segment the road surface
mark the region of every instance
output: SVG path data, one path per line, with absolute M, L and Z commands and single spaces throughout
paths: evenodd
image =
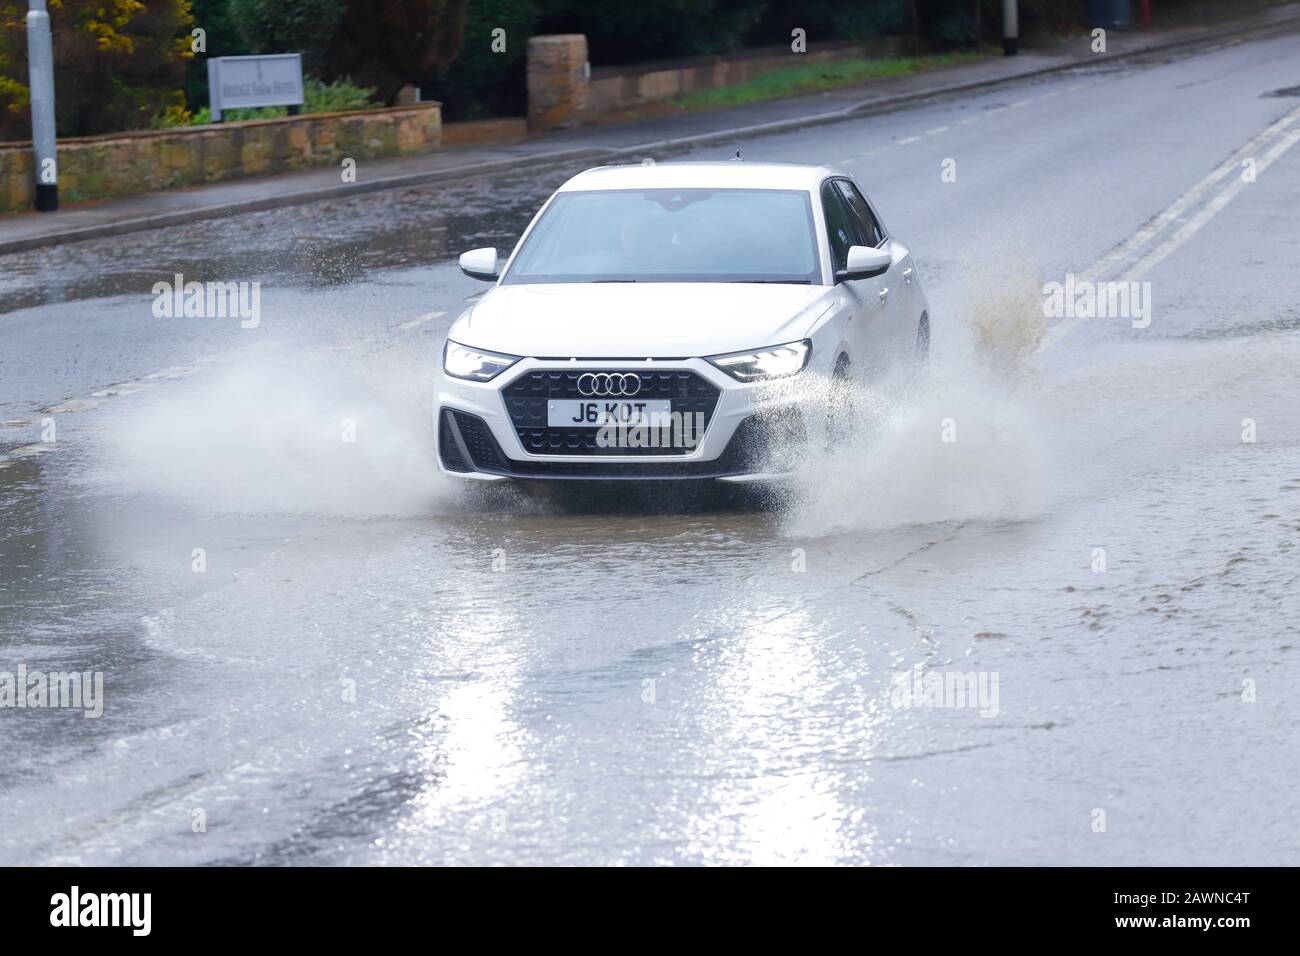
M 0 864 L 733 864 L 1297 864 L 1300 600 L 1300 33 L 1188 55 L 1086 69 L 884 115 L 649 159 L 729 157 L 836 164 L 856 175 L 915 254 L 934 314 L 932 374 L 916 391 L 873 390 L 871 423 L 854 445 L 818 462 L 779 508 L 727 508 L 678 498 L 561 505 L 506 494 L 470 499 L 435 474 L 427 407 L 442 334 L 481 286 L 458 273 L 453 254 L 480 245 L 510 246 L 539 203 L 575 169 L 554 168 L 322 203 L 7 256 L 0 281 L 0 670 L 103 672 L 103 711 L 0 708 Z M 1120 318 L 1043 319 L 1043 285 L 1068 276 L 1150 284 L 1150 326 Z M 260 280 L 261 322 L 154 316 L 155 282 Z M 917 676 L 973 675 L 983 700 L 899 694 Z

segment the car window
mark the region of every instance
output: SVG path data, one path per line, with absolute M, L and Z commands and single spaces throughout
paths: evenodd
M 865 245 L 878 246 L 884 241 L 884 233 L 865 199 L 853 183 L 846 180 L 837 180 L 835 184 L 852 210 L 855 218 L 858 222 L 860 231 L 866 238 Z
M 503 284 L 581 282 L 759 282 L 817 284 L 822 280 L 809 193 L 803 190 L 755 189 L 653 189 L 635 190 L 584 190 L 559 193 L 523 242 Z
M 822 198 L 833 267 L 836 272 L 846 269 L 848 251 L 851 246 L 863 244 L 863 238 L 859 232 L 855 217 L 833 182 L 827 182 L 822 189 Z

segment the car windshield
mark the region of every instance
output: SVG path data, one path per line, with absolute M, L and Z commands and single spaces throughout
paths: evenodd
M 820 271 L 809 194 L 799 190 L 736 189 L 648 189 L 564 192 L 555 197 L 521 247 L 503 282 L 507 284 L 579 282 L 763 282 L 813 284 L 819 281 Z

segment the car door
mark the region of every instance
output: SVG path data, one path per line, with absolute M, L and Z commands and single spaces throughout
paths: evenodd
M 888 337 L 893 348 L 891 359 L 910 357 L 914 348 L 919 317 L 916 294 L 915 271 L 909 251 L 905 245 L 888 235 L 872 207 L 854 183 L 847 179 L 835 180 L 837 188 L 852 211 L 860 231 L 868 238 L 864 244 L 890 251 L 892 263 L 888 271 L 879 277 L 878 293 L 882 303 L 882 320 L 888 331 Z
M 835 286 L 838 305 L 844 316 L 842 335 L 850 349 L 854 371 L 861 375 L 869 375 L 887 364 L 887 355 L 891 348 L 890 331 L 884 319 L 884 302 L 879 294 L 881 286 L 878 278 L 869 278 L 838 281 Z M 846 268 L 849 247 L 856 245 L 870 245 L 857 217 L 838 186 L 839 180 L 831 179 L 822 184 L 821 196 L 833 271 L 837 274 Z

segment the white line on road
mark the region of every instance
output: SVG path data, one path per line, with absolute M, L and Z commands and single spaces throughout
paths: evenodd
M 940 134 L 949 130 L 951 128 L 948 126 L 943 126 L 935 128 L 926 131 L 926 135 L 935 135 Z
M 1131 282 L 1145 274 L 1194 235 L 1248 185 L 1245 179 L 1239 178 L 1206 204 L 1193 218 L 1188 221 L 1171 236 L 1140 260 L 1120 278 L 1120 282 Z M 1265 170 L 1276 160 L 1300 140 L 1300 131 L 1294 131 L 1287 135 L 1255 163 L 1256 176 Z
M 396 325 L 395 329 L 401 331 L 408 331 L 442 316 L 447 313 L 444 311 L 433 311 Z
M 901 139 L 897 141 L 897 145 L 905 145 L 917 141 L 921 138 L 918 136 L 912 136 Z
M 1190 207 L 1204 196 L 1230 173 L 1240 170 L 1243 160 L 1256 157 L 1260 150 L 1272 142 L 1271 148 L 1256 160 L 1255 171 L 1257 176 L 1300 140 L 1300 130 L 1287 132 L 1287 128 L 1300 118 L 1299 106 L 1267 127 L 1130 237 L 1098 260 L 1077 277 L 1083 281 L 1097 281 L 1115 266 L 1142 253 L 1164 229 L 1172 224 L 1181 223 L 1178 229 L 1161 244 L 1148 252 L 1122 274 L 1119 281 L 1127 282 L 1136 281 L 1193 236 L 1234 198 L 1248 182 L 1240 177 L 1208 202 L 1190 220 L 1184 215 Z M 1054 325 L 1043 338 L 1041 348 L 1046 349 L 1067 334 L 1084 319 L 1074 318 Z
M 149 387 L 154 383 L 148 382 L 123 382 L 91 393 L 91 398 L 102 398 L 129 395 Z
M 1080 278 L 1094 281 L 1116 264 L 1134 256 L 1159 233 L 1180 217 L 1207 192 L 1231 172 L 1239 169 L 1242 161 L 1252 156 L 1270 140 L 1300 118 L 1300 106 L 1270 125 L 1235 152 L 1219 166 L 1176 200 L 1128 239 L 1103 256 L 1081 274 Z

